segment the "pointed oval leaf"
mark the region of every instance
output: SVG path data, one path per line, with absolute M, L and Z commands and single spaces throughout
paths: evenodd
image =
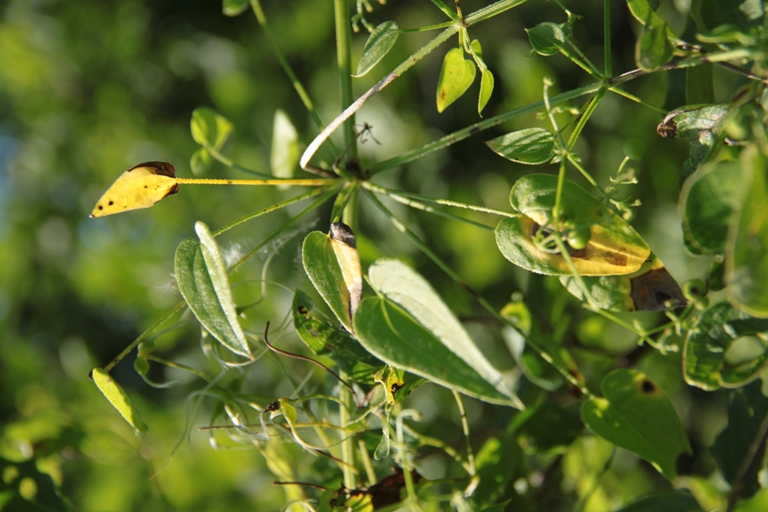
M 302 260 L 305 271 L 315 288 L 331 309 L 341 323 L 349 332 L 353 332 L 353 328 L 350 313 L 350 295 L 345 283 L 341 267 L 334 251 L 331 237 L 324 233 L 318 232 L 310 232 L 302 244 Z
M 549 22 L 543 22 L 530 29 L 526 29 L 530 44 L 537 53 L 544 56 L 549 56 L 558 53 L 565 43 L 565 34 L 561 25 Z
M 433 380 L 443 385 L 489 401 L 509 403 L 517 400 L 500 373 L 482 354 L 458 321 L 427 282 L 418 274 L 398 260 L 379 259 L 369 268 L 369 281 L 376 291 L 383 296 L 375 303 L 369 301 L 369 309 L 359 321 L 360 308 L 355 316 L 355 328 L 365 328 L 364 333 L 357 333 L 365 347 L 383 361 Z M 409 329 L 409 334 L 387 323 L 390 317 L 395 318 Z M 411 337 L 411 333 L 420 340 L 418 346 L 402 347 Z M 430 362 L 418 360 L 426 358 L 432 349 L 441 355 Z M 391 342 L 400 348 L 385 348 L 380 345 Z M 462 383 L 465 378 L 473 380 L 471 385 Z M 376 328 L 368 324 L 367 320 L 375 320 Z M 386 325 L 389 332 L 377 334 Z
M 366 74 L 381 61 L 384 57 L 392 48 L 396 42 L 400 34 L 400 30 L 397 24 L 393 21 L 388 21 L 378 25 L 370 35 L 366 43 L 356 71 L 353 77 L 360 77 Z
M 138 411 L 133 404 L 129 396 L 112 378 L 103 368 L 94 368 L 91 373 L 94 382 L 98 388 L 123 417 L 134 429 L 139 435 L 144 433 L 149 429 L 143 421 Z
M 166 197 L 177 193 L 179 187 L 176 179 L 174 166 L 167 162 L 152 161 L 139 164 L 124 172 L 102 196 L 90 214 L 91 219 L 137 209 L 150 207 Z
M 632 452 L 651 463 L 666 477 L 671 480 L 676 476 L 676 458 L 683 453 L 691 453 L 691 449 L 678 415 L 665 393 L 643 374 L 634 370 L 616 370 L 605 377 L 600 385 L 604 398 L 590 398 L 582 404 L 581 411 L 582 421 L 594 432 L 615 445 Z
M 553 134 L 544 128 L 530 128 L 511 132 L 486 142 L 489 148 L 504 158 L 517 163 L 535 165 L 548 162 L 554 155 L 555 144 Z
M 201 240 L 205 238 L 206 242 L 197 243 L 194 239 L 186 239 L 178 246 L 175 257 L 175 273 L 178 285 L 183 297 L 202 326 L 217 340 L 234 353 L 248 357 L 252 356 L 244 334 L 238 321 L 223 259 L 218 251 L 218 246 L 207 239 L 205 228 L 199 228 L 197 234 L 203 233 Z
M 562 194 L 563 211 L 560 219 L 574 227 L 589 226 L 590 236 L 588 243 L 583 249 L 576 250 L 569 247 L 569 253 L 578 272 L 583 276 L 622 275 L 636 272 L 650 256 L 650 250 L 646 243 L 625 221 L 582 188 L 573 182 L 565 179 Z M 547 227 L 551 222 L 557 187 L 557 177 L 552 175 L 532 174 L 519 179 L 512 188 L 510 198 L 511 206 L 521 213 L 521 217 L 504 219 L 496 227 L 496 242 L 503 255 L 514 264 L 533 272 L 551 275 L 571 275 L 572 271 L 562 255 L 540 250 L 533 241 L 533 236 L 543 227 Z
M 721 387 L 737 387 L 745 384 L 757 377 L 768 362 L 768 349 L 763 348 L 762 352 L 749 359 L 732 362 L 728 360 L 728 350 L 739 340 L 749 342 L 751 337 L 760 334 L 763 338 L 768 329 L 768 320 L 756 319 L 737 309 L 727 302 L 722 302 L 711 307 L 704 312 L 686 338 L 683 353 L 683 364 L 684 378 L 688 384 L 707 390 L 715 390 Z M 756 339 L 756 346 L 763 347 L 764 343 Z
M 438 80 L 437 95 L 437 110 L 441 113 L 450 105 L 465 93 L 474 81 L 476 70 L 474 62 L 468 59 L 465 59 L 463 50 L 459 48 L 453 48 L 447 52 L 444 58 L 440 75 Z
M 517 400 L 498 390 L 497 386 L 481 377 L 463 358 L 450 350 L 437 337 L 418 322 L 400 306 L 385 298 L 377 297 L 369 297 L 362 301 L 355 316 L 355 331 L 363 346 L 374 355 L 386 363 L 423 377 L 438 384 L 488 402 L 508 405 L 519 406 Z
M 478 114 L 482 114 L 483 110 L 487 104 L 492 94 L 494 86 L 494 77 L 490 70 L 486 69 L 482 70 L 480 91 L 478 101 Z
M 705 164 L 694 173 L 685 183 L 681 192 L 680 203 L 683 216 L 683 227 L 687 248 L 695 254 L 716 254 L 724 251 L 728 232 L 734 212 L 740 208 L 745 191 L 743 167 L 738 161 L 721 161 L 713 164 Z
M 749 177 L 747 191 L 741 210 L 731 231 L 727 250 L 726 269 L 727 290 L 730 301 L 737 307 L 751 315 L 763 318 L 768 317 L 768 242 L 768 180 L 766 180 L 766 159 L 756 151 L 751 148 L 742 155 L 741 164 Z
M 204 146 L 208 145 L 218 150 L 223 146 L 234 129 L 234 125 L 227 119 L 210 108 L 205 107 L 201 107 L 194 110 L 191 119 L 191 131 L 193 139 L 199 144 Z
M 357 340 L 344 331 L 329 324 L 313 313 L 315 306 L 310 297 L 302 291 L 297 290 L 293 302 L 293 320 L 296 331 L 302 341 L 317 355 L 327 355 L 353 380 L 360 382 L 373 383 L 375 373 L 379 371 L 384 365 L 364 349 Z
M 659 0 L 653 0 L 653 3 L 649 0 L 627 0 L 627 5 L 631 13 L 638 21 L 644 25 L 657 25 L 663 23 L 663 21 L 655 12 L 659 6 Z

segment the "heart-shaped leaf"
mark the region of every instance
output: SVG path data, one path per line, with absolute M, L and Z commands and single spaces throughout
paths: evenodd
M 463 50 L 459 48 L 453 48 L 446 53 L 438 81 L 437 94 L 437 110 L 441 113 L 450 105 L 465 93 L 474 81 L 476 70 L 475 64 L 470 59 L 465 59 Z
M 544 22 L 530 29 L 526 29 L 530 44 L 537 53 L 544 56 L 548 56 L 556 54 L 565 45 L 565 34 L 561 25 L 549 22 Z
M 666 477 L 671 480 L 676 476 L 676 458 L 683 453 L 691 453 L 691 449 L 678 415 L 665 393 L 643 374 L 634 370 L 616 370 L 605 377 L 600 385 L 604 398 L 590 398 L 582 404 L 581 413 L 582 419 L 587 426 L 598 435 L 618 446 L 634 453 L 653 464 Z
M 234 129 L 234 125 L 223 116 L 211 109 L 206 107 L 201 107 L 194 110 L 191 119 L 191 131 L 193 139 L 199 144 L 203 146 L 210 146 L 218 150 L 223 146 Z

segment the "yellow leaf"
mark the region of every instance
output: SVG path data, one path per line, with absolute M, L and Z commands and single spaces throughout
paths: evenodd
M 363 285 L 362 280 L 362 273 L 359 255 L 356 246 L 356 239 L 350 227 L 342 222 L 332 223 L 330 232 L 331 244 L 342 272 L 344 283 L 349 293 L 349 307 L 350 319 L 354 317 L 354 314 L 361 301 Z
M 101 197 L 92 211 L 89 217 L 94 218 L 152 206 L 159 201 L 168 196 L 178 192 L 178 186 L 173 165 L 167 162 L 150 161 L 140 164 L 124 172 Z
M 120 413 L 129 424 L 135 429 L 137 433 L 142 434 L 148 430 L 148 428 L 141 418 L 138 411 L 133 405 L 130 398 L 125 392 L 112 378 L 103 368 L 94 368 L 91 375 L 96 385 L 109 401 Z

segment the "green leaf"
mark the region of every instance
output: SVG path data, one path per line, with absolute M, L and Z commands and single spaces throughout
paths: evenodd
M 285 112 L 281 109 L 277 109 L 274 116 L 270 160 L 271 169 L 274 176 L 280 178 L 293 178 L 295 170 L 298 164 L 300 151 L 299 144 L 298 133 Z M 278 190 L 284 190 L 291 187 L 287 185 L 278 185 Z
M 535 165 L 548 162 L 554 155 L 555 143 L 553 134 L 544 128 L 530 128 L 511 132 L 486 142 L 490 149 L 504 158 L 517 163 Z
M 715 102 L 715 97 L 713 79 L 713 64 L 708 63 L 685 69 L 686 77 L 686 103 L 691 104 L 711 104 Z
M 637 271 L 650 255 L 650 250 L 642 238 L 619 216 L 575 183 L 565 179 L 563 186 L 561 222 L 574 230 L 589 226 L 590 238 L 584 249 L 577 250 L 570 248 L 569 253 L 578 272 L 582 275 L 623 275 Z M 503 255 L 511 262 L 529 271 L 551 275 L 571 275 L 572 271 L 562 254 L 544 251 L 534 243 L 533 238 L 540 228 L 550 229 L 557 186 L 557 175 L 530 174 L 519 179 L 511 189 L 510 202 L 513 208 L 523 215 L 516 218 L 508 218 L 501 221 L 496 227 L 496 242 Z
M 545 56 L 550 56 L 558 53 L 565 43 L 565 33 L 562 26 L 551 22 L 543 22 L 530 29 L 525 29 L 528 35 L 529 41 L 534 50 L 539 54 Z
M 329 356 L 353 380 L 360 382 L 373 383 L 375 374 L 384 364 L 371 355 L 361 346 L 357 340 L 344 331 L 327 323 L 313 313 L 315 309 L 314 303 L 308 295 L 298 289 L 294 297 L 292 309 L 294 326 L 301 340 L 317 355 Z
M 685 107 L 670 112 L 657 128 L 659 133 L 671 138 L 679 138 L 689 141 L 691 145 L 690 157 L 685 161 L 682 167 L 679 182 L 680 189 L 686 179 L 696 171 L 701 165 L 709 160 L 715 155 L 723 140 L 725 127 L 733 112 L 727 104 L 718 104 L 701 107 Z
M 757 476 L 763 467 L 762 462 L 766 446 L 764 438 L 754 453 L 752 444 L 761 432 L 761 425 L 768 414 L 768 400 L 761 392 L 762 382 L 756 381 L 729 394 L 728 417 L 728 425 L 718 436 L 711 450 L 725 479 L 732 485 L 738 486 L 739 495 L 745 499 L 753 496 L 761 487 Z M 747 468 L 741 467 L 744 460 L 748 457 L 752 459 L 752 464 Z M 745 474 L 740 474 L 743 469 Z
M 734 210 L 738 210 L 741 205 L 746 188 L 744 184 L 744 173 L 740 162 L 730 161 L 721 161 L 701 166 L 684 184 L 680 197 L 681 210 L 683 214 L 683 229 L 687 247 L 695 254 L 712 254 L 724 252 L 729 227 L 732 222 Z
M 524 455 L 512 435 L 503 431 L 498 437 L 489 437 L 475 455 L 475 465 L 477 473 L 480 477 L 480 481 L 473 495 L 483 504 L 492 503 L 507 496 L 515 477 L 521 474 L 521 461 L 525 460 Z
M 138 410 L 133 404 L 129 396 L 112 378 L 103 368 L 94 368 L 91 373 L 94 382 L 98 388 L 129 424 L 133 427 L 137 434 L 144 434 L 148 429 L 147 425 L 142 420 Z
M 688 384 L 707 390 L 713 390 L 723 387 L 737 387 L 743 385 L 757 377 L 768 361 L 768 351 L 760 338 L 756 336 L 768 331 L 768 320 L 758 320 L 735 308 L 727 302 L 721 302 L 711 307 L 701 315 L 693 329 L 688 332 L 683 351 L 683 362 L 684 378 Z
M 397 24 L 393 21 L 387 21 L 377 26 L 370 35 L 366 43 L 356 71 L 353 77 L 361 77 L 368 73 L 375 65 L 379 63 L 395 44 L 400 34 L 400 30 Z
M 741 163 L 747 177 L 744 184 L 747 190 L 742 207 L 730 234 L 726 262 L 726 280 L 729 299 L 734 305 L 753 316 L 768 317 L 768 241 L 768 182 L 766 178 L 766 160 L 753 146 L 742 154 Z
M 653 0 L 653 3 L 649 0 L 627 0 L 627 5 L 631 13 L 639 22 L 645 26 L 651 25 L 654 26 L 662 24 L 665 22 L 655 13 L 659 6 L 659 0 Z
M 198 222 L 195 227 L 202 243 L 198 243 L 192 239 L 186 239 L 178 246 L 175 257 L 175 273 L 179 288 L 185 300 L 200 323 L 213 337 L 234 353 L 248 357 L 252 357 L 247 341 L 238 320 L 227 276 L 226 267 L 217 246 L 208 229 L 203 223 Z
M 582 424 L 578 415 L 550 401 L 542 401 L 534 406 L 530 407 L 516 415 L 509 428 L 517 434 L 518 441 L 527 453 L 560 453 L 578 437 L 582 430 Z
M 616 511 L 617 512 L 698 512 L 703 510 L 697 500 L 687 489 L 676 491 L 668 491 L 643 495 L 629 504 Z
M 488 402 L 519 406 L 519 400 L 508 387 L 501 374 L 487 360 L 471 340 L 461 325 L 427 282 L 418 274 L 397 260 L 380 259 L 369 268 L 369 281 L 380 296 L 363 300 L 355 316 L 355 332 L 366 349 L 381 360 L 391 365 L 424 377 L 436 383 Z
M 194 141 L 203 146 L 209 145 L 217 150 L 223 146 L 234 129 L 234 125 L 224 117 L 208 107 L 200 107 L 193 111 L 191 122 L 191 131 Z
M 494 86 L 494 77 L 490 70 L 484 69 L 481 75 L 481 83 L 478 101 L 478 114 L 481 114 L 492 94 Z
M 342 271 L 333 248 L 331 239 L 327 234 L 319 232 L 313 232 L 308 234 L 303 243 L 302 250 L 302 260 L 305 271 L 311 282 L 341 323 L 349 332 L 353 332 L 352 322 L 350 316 L 350 296 L 345 284 Z
M 669 30 L 665 23 L 663 24 L 645 25 L 637 43 L 636 50 L 636 61 L 638 66 L 642 69 L 649 72 L 659 68 L 671 60 L 673 56 L 674 48 L 668 37 Z
M 471 60 L 465 59 L 463 50 L 459 48 L 453 48 L 447 52 L 444 58 L 440 75 L 438 80 L 437 95 L 437 110 L 441 113 L 450 105 L 465 93 L 474 81 L 476 70 L 475 64 Z
M 223 0 L 223 6 L 222 10 L 224 15 L 232 17 L 238 15 L 243 12 L 248 8 L 250 4 L 250 0 Z
M 193 154 L 190 161 L 190 167 L 194 175 L 204 175 L 210 168 L 213 161 L 209 151 L 204 147 L 199 147 Z
M 676 476 L 675 461 L 681 453 L 691 453 L 691 449 L 678 415 L 665 393 L 643 374 L 634 370 L 616 370 L 604 378 L 600 386 L 605 398 L 591 398 L 582 403 L 581 412 L 582 420 L 592 431 L 617 446 L 632 452 L 651 463 L 666 477 L 671 480 Z
M 648 311 L 662 311 L 677 308 L 688 304 L 678 284 L 655 255 L 651 254 L 648 260 L 636 272 L 627 275 L 607 276 L 585 276 L 581 279 L 594 301 L 594 305 L 602 309 L 619 312 Z M 561 276 L 560 281 L 570 293 L 581 300 L 586 301 L 581 285 L 574 276 Z
M 172 387 L 175 383 L 175 381 L 171 381 L 166 383 L 156 383 L 150 379 L 148 373 L 150 369 L 149 361 L 145 358 L 140 356 L 135 359 L 134 364 L 134 370 L 139 374 L 146 384 L 150 386 L 155 388 L 162 389 Z

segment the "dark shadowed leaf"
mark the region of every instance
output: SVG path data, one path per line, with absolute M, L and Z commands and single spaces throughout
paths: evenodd
M 605 398 L 590 398 L 582 404 L 581 415 L 585 424 L 598 435 L 618 446 L 634 453 L 653 464 L 664 476 L 671 480 L 676 476 L 676 458 L 683 453 L 690 453 L 691 449 L 678 415 L 665 393 L 643 374 L 634 370 L 616 370 L 604 378 L 600 386 Z
M 693 495 L 686 489 L 676 491 L 672 491 L 648 494 L 637 499 L 624 507 L 614 512 L 698 512 L 703 511 L 701 506 Z
M 565 34 L 561 25 L 549 22 L 544 22 L 530 29 L 526 29 L 530 44 L 537 53 L 544 56 L 548 56 L 556 54 L 565 44 Z
M 768 361 L 768 351 L 759 335 L 768 332 L 768 319 L 756 319 L 737 309 L 727 302 L 722 302 L 711 307 L 704 312 L 686 338 L 683 355 L 683 367 L 685 380 L 690 384 L 708 390 L 714 390 L 720 387 L 737 387 L 743 385 L 757 377 Z

